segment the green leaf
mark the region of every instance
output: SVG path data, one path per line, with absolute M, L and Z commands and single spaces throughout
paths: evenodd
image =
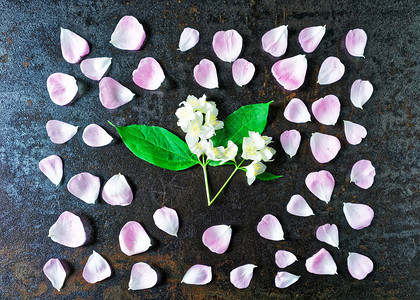
M 216 131 L 216 135 L 211 138 L 215 147 L 220 146 L 226 147 L 229 140 L 235 143 L 238 147 L 238 153 L 242 153 L 242 147 L 243 137 L 249 137 L 248 131 L 255 131 L 261 134 L 266 126 L 268 113 L 270 102 L 266 103 L 246 105 L 241 107 L 227 117 L 224 121 L 224 127 L 221 129 Z
M 155 126 L 139 125 L 129 125 L 131 126 L 119 127 L 115 127 L 127 147 L 138 157 L 156 166 L 167 169 L 176 171 L 186 169 L 199 163 L 196 155 L 192 154 L 186 143 L 174 134 L 163 128 Z
M 213 167 L 220 166 L 230 165 L 234 165 L 234 162 L 232 161 L 228 161 L 223 164 L 220 164 L 220 161 L 216 161 L 210 160 L 209 165 Z
M 265 172 L 261 174 L 256 176 L 256 178 L 262 181 L 268 181 L 276 179 L 283 177 L 283 175 L 275 175 L 268 172 Z

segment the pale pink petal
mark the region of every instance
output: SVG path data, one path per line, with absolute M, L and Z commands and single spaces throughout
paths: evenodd
M 179 46 L 178 50 L 179 50 L 183 52 L 188 50 L 194 47 L 199 41 L 199 32 L 195 29 L 187 27 L 186 27 L 181 34 L 179 42 Z
M 46 127 L 47 133 L 51 141 L 56 144 L 62 144 L 67 142 L 68 141 L 77 133 L 78 127 L 61 121 L 55 120 L 49 120 L 46 125 Z
M 329 58 L 325 59 L 320 68 L 318 75 L 318 83 L 321 85 L 327 85 L 336 82 L 341 79 L 344 74 L 345 70 L 345 67 L 337 57 L 327 57 Z
M 282 147 L 286 153 L 287 154 L 292 158 L 296 154 L 299 147 L 301 140 L 301 136 L 300 134 L 297 130 L 293 129 L 292 130 L 288 130 L 283 132 L 280 137 L 280 140 Z
M 287 272 L 278 272 L 275 278 L 275 286 L 278 288 L 286 288 L 295 283 L 301 277 Z
M 76 175 L 71 178 L 67 184 L 67 188 L 69 192 L 78 198 L 89 204 L 94 204 L 99 195 L 100 187 L 100 181 L 99 177 L 98 177 L 86 172 L 84 172 Z
M 135 95 L 127 88 L 112 78 L 110 77 L 103 77 L 99 83 L 99 97 L 101 102 L 103 106 L 109 109 L 114 109 L 119 107 L 131 101 Z
M 274 216 L 270 214 L 266 214 L 259 223 L 257 227 L 257 230 L 261 237 L 271 240 L 276 241 L 284 240 L 284 233 L 281 225 L 278 219 Z
M 299 34 L 298 40 L 303 50 L 307 53 L 312 53 L 318 46 L 326 32 L 326 27 L 325 25 L 323 26 L 318 26 L 303 28 Z
M 64 284 L 67 274 L 66 270 L 65 269 L 59 259 L 53 258 L 52 258 L 44 265 L 43 270 L 43 271 L 46 276 L 50 281 L 55 289 L 60 290 Z
M 131 16 L 123 16 L 120 20 L 116 26 L 112 34 L 110 43 L 117 48 L 124 50 L 139 50 L 143 44 L 146 37 L 146 34 L 142 25 L 135 17 Z
M 213 43 L 212 41 L 213 48 L 217 56 L 223 61 L 228 62 L 232 62 L 236 60 L 241 52 L 242 48 L 243 40 L 240 34 L 235 30 L 228 30 L 226 31 L 220 31 L 215 33 L 213 37 Z
M 359 230 L 369 226 L 371 223 L 374 216 L 374 212 L 370 206 L 364 204 L 348 203 L 344 203 L 343 210 L 344 214 L 349 225 L 354 229 Z
M 242 59 L 237 59 L 232 65 L 232 72 L 233 78 L 236 84 L 241 87 L 249 83 L 253 77 L 255 72 L 255 66 L 250 62 L 245 59 L 240 58 Z
M 177 233 L 179 228 L 179 221 L 178 216 L 175 210 L 174 209 L 163 206 L 162 208 L 157 209 L 153 215 L 153 219 L 157 227 L 170 235 L 177 237 Z
M 322 124 L 327 125 L 335 125 L 338 119 L 340 112 L 340 102 L 338 98 L 334 95 L 328 95 L 315 101 L 312 105 L 312 110 L 313 114 L 318 121 Z
M 99 81 L 104 75 L 107 71 L 109 67 L 111 64 L 112 58 L 108 57 L 98 57 L 96 58 L 89 58 L 82 61 L 80 65 L 81 70 L 84 75 L 89 78 L 93 80 Z
M 314 274 L 323 275 L 333 275 L 337 274 L 337 267 L 331 255 L 328 251 L 323 248 L 320 250 L 311 257 L 307 259 L 305 264 L 307 271 Z
M 62 55 L 67 62 L 74 64 L 79 62 L 83 56 L 87 55 L 90 51 L 89 46 L 86 40 L 75 33 L 67 29 L 61 28 L 60 38 Z
M 349 252 L 349 254 L 347 260 L 347 264 L 349 272 L 353 278 L 360 280 L 363 280 L 368 274 L 372 272 L 373 268 L 373 264 L 372 260 L 368 257 L 359 253 Z
M 213 62 L 207 59 L 202 59 L 199 64 L 194 67 L 194 77 L 197 83 L 203 87 L 210 89 L 218 88 L 218 78 L 216 68 Z
M 335 247 L 339 248 L 339 242 L 338 229 L 336 225 L 334 224 L 324 224 L 326 225 L 319 226 L 316 232 L 316 236 L 318 240 L 326 243 Z
M 323 201 L 327 203 L 330 201 L 333 192 L 335 181 L 331 173 L 325 170 L 322 170 L 318 172 L 313 172 L 308 174 L 305 180 L 305 183 L 308 189 L 318 198 Z
M 366 137 L 367 133 L 367 132 L 366 128 L 361 125 L 354 123 L 353 122 L 344 120 L 344 130 L 347 141 L 352 145 L 358 145 L 362 140 L 362 139 Z
M 61 181 L 63 174 L 63 163 L 60 157 L 56 155 L 52 155 L 42 159 L 39 163 L 39 167 L 42 172 L 47 176 L 49 180 L 57 186 Z
M 304 82 L 306 74 L 307 68 L 307 60 L 305 55 L 297 55 L 293 57 L 280 60 L 273 65 L 271 69 L 272 73 L 274 77 L 277 81 L 284 89 L 292 91 L 298 89 Z
M 262 43 L 263 50 L 268 53 L 275 57 L 279 57 L 283 55 L 286 51 L 288 42 L 288 32 L 287 25 L 283 25 L 272 29 L 265 33 L 261 39 Z
M 327 163 L 335 158 L 341 148 L 340 140 L 334 136 L 320 133 L 316 132 L 317 133 L 313 133 L 310 139 L 310 145 L 312 153 L 316 160 L 320 163 Z
M 161 85 L 165 78 L 163 70 L 159 63 L 153 57 L 147 57 L 140 60 L 139 64 L 136 70 L 134 70 L 132 74 L 133 80 L 135 84 L 144 89 L 149 90 L 157 90 Z
M 364 57 L 364 51 L 367 41 L 367 36 L 366 32 L 362 29 L 353 29 L 355 30 L 350 30 L 346 36 L 346 48 L 349 53 L 353 56 L 358 57 Z
M 376 173 L 375 169 L 372 164 L 369 160 L 360 160 L 354 164 L 352 168 L 350 178 L 350 182 L 354 182 L 355 184 L 361 188 L 366 189 L 370 188 L 373 184 Z
M 370 82 L 366 80 L 366 81 L 359 79 L 353 82 L 350 93 L 350 99 L 354 106 L 358 108 L 363 109 L 363 105 L 369 100 L 373 92 L 373 86 Z
M 288 251 L 284 250 L 278 250 L 275 254 L 275 259 L 276 265 L 280 268 L 285 268 L 288 266 L 289 266 L 298 260 L 296 256 L 292 253 Z
M 133 199 L 133 194 L 132 190 L 127 181 L 124 175 L 116 174 L 107 181 L 104 186 L 102 192 L 102 197 L 105 202 L 111 205 L 126 206 L 131 204 Z
M 226 225 L 216 225 L 209 228 L 203 233 L 202 240 L 203 244 L 210 249 L 213 253 L 221 254 L 225 252 L 229 246 L 230 240 L 231 240 L 232 230 L 230 226 Z
M 87 282 L 92 284 L 103 280 L 110 277 L 112 272 L 109 263 L 97 252 L 93 251 L 93 252 L 89 257 L 84 267 L 82 275 Z
M 65 246 L 75 248 L 81 246 L 86 242 L 87 238 L 85 230 L 82 222 L 80 218 L 71 212 L 65 211 L 59 217 L 55 223 L 50 227 L 48 236 L 54 241 Z
M 314 215 L 314 214 L 311 208 L 306 201 L 302 196 L 297 194 L 298 195 L 293 195 L 288 203 L 286 208 L 289 213 L 293 215 L 304 217 L 306 217 Z
M 68 104 L 72 102 L 76 96 L 78 91 L 78 87 L 76 83 L 76 79 L 72 76 L 64 73 L 53 73 L 48 77 L 47 82 L 47 89 L 50 97 L 53 102 L 58 105 L 63 106 Z
M 125 224 L 121 230 L 119 235 L 119 239 L 120 247 L 122 252 L 129 256 L 145 252 L 151 247 L 151 240 L 150 238 L 142 226 L 138 222 L 130 221 Z
M 94 147 L 100 147 L 110 144 L 113 139 L 103 128 L 96 124 L 90 124 L 84 129 L 82 137 L 84 142 L 89 146 Z
M 244 289 L 248 287 L 253 276 L 253 269 L 257 267 L 256 265 L 250 264 L 246 264 L 233 269 L 230 273 L 230 281 L 236 288 L 240 289 Z
M 295 123 L 305 123 L 311 121 L 311 117 L 309 112 L 306 106 L 302 100 L 297 98 L 293 98 L 287 105 L 284 111 L 284 117 L 289 121 Z
M 184 276 L 181 282 L 181 283 L 197 285 L 204 285 L 208 283 L 212 280 L 212 270 L 210 266 L 209 266 L 197 264 L 190 268 Z
M 156 271 L 148 264 L 143 262 L 140 262 L 133 265 L 131 272 L 129 284 L 129 290 L 141 290 L 150 288 L 156 285 L 158 279 L 158 275 Z

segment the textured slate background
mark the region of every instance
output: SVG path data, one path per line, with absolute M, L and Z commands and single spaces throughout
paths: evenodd
M 329 299 L 412 299 L 420 297 L 419 202 L 419 42 L 420 10 L 418 1 L 215 1 L 199 4 L 187 1 L 11 1 L 0 0 L 0 196 L 0 299 L 129 299 L 133 298 L 168 299 L 306 299 L 310 298 Z M 275 161 L 268 166 L 269 171 L 286 175 L 284 179 L 267 183 L 259 182 L 248 188 L 244 174 L 237 175 L 212 207 L 207 208 L 201 170 L 199 166 L 183 172 L 172 172 L 160 169 L 135 158 L 122 143 L 106 120 L 121 126 L 137 123 L 162 126 L 182 136 L 176 125 L 175 110 L 189 93 L 199 96 L 204 93 L 218 104 L 221 119 L 243 105 L 273 100 L 266 133 L 274 137 Z M 282 24 L 289 24 L 289 46 L 284 58 L 302 53 L 297 38 L 299 31 L 308 26 L 327 24 L 327 32 L 318 49 L 307 56 L 309 67 L 305 84 L 296 92 L 285 92 L 273 79 L 269 71 L 276 59 L 263 52 L 260 45 L 260 38 L 267 30 Z M 109 75 L 133 90 L 137 95 L 131 103 L 113 111 L 103 108 L 98 99 L 98 84 L 84 77 L 77 65 L 69 65 L 61 56 L 59 40 L 60 26 L 74 31 L 89 41 L 92 49 L 88 57 L 111 56 L 113 60 Z M 67 180 L 83 170 L 96 174 L 104 182 L 119 171 L 127 176 L 135 191 L 134 203 L 128 207 L 111 207 L 99 199 L 96 205 L 88 205 L 72 196 L 66 189 Z M 210 46 L 214 32 L 234 28 L 244 37 L 244 47 L 241 56 L 253 62 L 258 70 L 249 86 L 238 88 L 233 81 L 229 64 L 219 61 Z M 283 108 L 292 97 L 300 97 L 307 105 L 327 94 L 336 94 L 342 102 L 342 111 L 337 126 L 322 126 L 316 122 L 300 125 L 290 123 L 283 118 Z M 49 228 L 65 209 L 86 216 L 95 232 L 91 244 L 75 249 L 64 247 L 47 238 Z M 134 15 L 145 27 L 148 37 L 141 51 L 121 51 L 109 44 L 110 36 L 119 19 L 125 15 Z M 144 254 L 127 258 L 118 248 L 119 229 L 129 220 L 140 221 L 154 240 L 156 245 Z M 64 72 L 75 76 L 80 85 L 81 97 L 70 106 L 60 108 L 49 99 L 45 81 L 52 72 Z M 140 59 L 153 55 L 161 64 L 168 78 L 157 92 L 144 91 L 134 85 L 130 77 Z M 322 166 L 314 160 L 309 150 L 309 136 L 316 131 L 334 134 L 342 141 L 342 149 L 334 161 Z M 329 205 L 316 199 L 304 186 L 307 173 L 321 169 L 331 170 L 337 182 Z M 148 262 L 162 273 L 162 279 L 156 287 L 143 291 L 127 291 L 131 266 L 138 261 Z M 212 254 L 201 242 L 201 235 L 206 228 L 218 224 L 232 224 L 233 236 L 229 250 L 223 255 Z M 278 269 L 273 261 L 277 249 L 292 250 L 300 260 L 285 270 L 302 276 L 296 284 L 284 290 L 275 289 L 274 278 Z M 114 276 L 92 286 L 84 281 L 80 273 L 93 249 L 110 261 Z M 342 212 L 342 202 L 366 203 L 374 209 L 375 217 L 371 226 L 358 232 L 350 228 Z M 318 276 L 307 273 L 303 262 L 322 247 L 329 250 L 337 263 L 339 276 Z M 42 273 L 43 264 L 53 256 L 67 261 L 73 270 L 61 292 L 57 292 Z M 203 58 L 213 59 L 218 70 L 220 89 L 206 91 L 194 82 L 191 69 Z M 178 239 L 171 237 L 154 227 L 152 213 L 163 205 L 175 208 L 182 220 Z M 325 58 L 332 55 L 338 56 L 346 66 L 346 73 L 339 82 L 325 87 L 315 84 L 319 66 Z M 348 182 L 352 165 L 359 159 L 370 159 L 377 170 L 374 186 L 365 191 Z M 55 145 L 46 137 L 45 122 L 55 118 L 81 127 L 78 134 L 65 145 Z M 274 242 L 261 239 L 256 231 L 256 224 L 266 212 L 276 215 L 282 223 L 286 234 L 286 241 Z M 347 271 L 346 260 L 349 250 L 372 257 L 375 265 L 374 271 L 363 281 L 354 280 Z M 95 122 L 107 129 L 116 139 L 112 145 L 97 149 L 86 146 L 81 139 L 83 127 Z M 64 162 L 64 182 L 56 188 L 38 169 L 38 161 L 51 154 L 60 154 Z M 353 107 L 348 99 L 351 82 L 358 78 L 369 79 L 376 89 L 363 111 Z M 369 38 L 364 59 L 349 56 L 344 47 L 344 38 L 349 29 L 364 28 Z M 207 286 L 190 286 L 179 283 L 190 265 L 197 263 L 212 265 L 214 278 Z M 245 262 L 259 265 L 248 290 L 237 290 L 229 282 L 229 271 Z M 297 128 L 304 135 L 297 157 L 287 159 L 278 141 L 281 131 Z M 290 196 L 302 193 L 317 214 L 309 219 L 290 216 L 285 209 Z M 340 234 L 340 250 L 315 240 L 315 228 L 327 222 L 338 224 Z M 343 119 L 360 123 L 368 129 L 368 137 L 358 146 L 348 146 L 343 133 Z M 196 47 L 184 54 L 176 50 L 180 33 L 186 25 L 200 30 L 201 40 Z M 232 169 L 225 167 L 210 170 L 212 192 L 221 185 Z

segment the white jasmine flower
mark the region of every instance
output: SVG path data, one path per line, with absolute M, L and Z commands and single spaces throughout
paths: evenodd
M 257 175 L 259 175 L 265 172 L 266 168 L 266 166 L 262 163 L 257 161 L 253 161 L 251 164 L 245 167 L 248 185 L 251 185 L 255 180 Z

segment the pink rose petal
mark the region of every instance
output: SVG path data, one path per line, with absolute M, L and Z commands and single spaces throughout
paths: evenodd
M 227 31 L 220 31 L 215 33 L 213 37 L 213 43 L 212 41 L 213 48 L 217 56 L 223 61 L 228 62 L 232 62 L 236 60 L 240 54 L 242 49 L 243 40 L 240 34 L 235 30 L 229 30 Z
M 124 50 L 139 50 L 143 44 L 146 37 L 146 34 L 142 25 L 135 17 L 131 16 L 123 16 L 120 20 L 116 26 L 112 34 L 110 43 L 117 48 Z
M 362 140 L 364 138 L 367 136 L 367 130 L 361 125 L 354 123 L 353 122 L 344 120 L 344 130 L 346 138 L 349 144 L 354 145 L 358 145 Z
M 133 265 L 131 272 L 129 284 L 129 290 L 141 290 L 151 288 L 156 285 L 158 279 L 158 275 L 156 271 L 148 264 L 143 262 L 140 262 Z
M 340 112 L 340 102 L 338 98 L 334 95 L 328 95 L 315 101 L 312 105 L 312 111 L 315 117 L 321 124 L 328 125 L 335 125 L 338 119 Z
M 153 219 L 157 227 L 170 235 L 177 237 L 177 233 L 179 228 L 179 221 L 178 216 L 175 210 L 174 209 L 163 206 L 162 208 L 157 209 L 153 215 Z
M 280 268 L 285 268 L 289 266 L 295 262 L 298 261 L 297 257 L 292 253 L 288 251 L 284 250 L 278 250 L 275 254 L 275 259 L 276 265 Z
M 67 274 L 66 270 L 65 269 L 59 259 L 53 258 L 52 258 L 44 265 L 43 270 L 43 271 L 46 276 L 50 281 L 55 289 L 60 290 L 64 284 Z
M 82 275 L 87 282 L 92 284 L 103 280 L 110 277 L 112 272 L 111 273 L 111 268 L 108 262 L 97 252 L 93 251 L 93 252 L 89 257 L 84 267 Z
M 274 77 L 277 81 L 284 89 L 292 91 L 298 89 L 304 82 L 306 74 L 307 68 L 307 60 L 305 55 L 297 55 L 293 57 L 280 60 L 273 65 L 271 69 L 272 73 Z
M 287 272 L 278 272 L 275 278 L 275 286 L 278 288 L 286 288 L 295 283 L 301 277 Z
M 89 46 L 86 40 L 75 33 L 67 29 L 61 28 L 60 38 L 62 55 L 66 61 L 70 63 L 75 64 L 79 62 L 83 56 L 87 55 L 90 51 Z
M 181 282 L 181 283 L 197 285 L 204 285 L 208 283 L 212 280 L 212 268 L 209 266 L 197 264 L 190 268 L 184 276 Z
M 326 27 L 325 25 L 323 26 L 318 26 L 303 28 L 299 34 L 298 40 L 303 50 L 307 53 L 312 53 L 318 46 L 326 32 Z
M 319 226 L 316 232 L 316 236 L 318 240 L 326 243 L 335 247 L 339 248 L 339 240 L 338 229 L 336 225 L 334 224 L 324 224 L 326 225 Z
M 138 222 L 130 221 L 125 224 L 121 230 L 119 235 L 119 239 L 120 247 L 122 252 L 129 256 L 145 252 L 151 247 L 151 240 L 150 238 L 142 226 Z
M 349 53 L 353 56 L 358 57 L 363 57 L 364 59 L 364 51 L 367 41 L 367 36 L 366 32 L 362 29 L 353 29 L 355 30 L 350 30 L 346 36 L 346 48 Z
M 183 52 L 188 50 L 194 47 L 199 41 L 199 32 L 195 29 L 187 27 L 186 27 L 181 34 L 179 42 L 179 46 L 178 50 L 179 50 Z
M 369 226 L 371 223 L 374 216 L 374 212 L 370 206 L 363 204 L 348 203 L 344 203 L 343 210 L 344 214 L 349 225 L 354 229 L 359 230 Z
M 147 57 L 140 60 L 139 64 L 136 70 L 133 71 L 132 77 L 135 84 L 144 89 L 149 90 L 157 90 L 161 85 L 165 78 L 165 76 L 161 66 L 153 57 Z
M 318 83 L 321 85 L 327 85 L 336 82 L 341 79 L 344 74 L 345 70 L 345 67 L 337 57 L 327 57 L 329 58 L 325 59 L 320 68 L 318 75 Z
M 314 274 L 323 275 L 333 275 L 337 274 L 337 267 L 332 257 L 328 251 L 323 248 L 320 250 L 311 257 L 307 259 L 305 264 L 307 271 Z
M 48 237 L 50 237 L 53 241 L 68 247 L 75 248 L 81 246 L 86 242 L 87 238 L 85 230 L 82 222 L 81 218 L 70 212 L 66 211 L 61 214 L 57 220 L 50 228 Z
M 313 133 L 310 139 L 310 145 L 312 153 L 315 159 L 320 163 L 327 163 L 334 159 L 337 155 L 340 149 L 341 149 L 341 145 L 339 139 L 334 136 L 320 133 L 316 132 L 317 133 Z
M 112 78 L 110 77 L 103 77 L 99 83 L 99 97 L 101 102 L 103 106 L 109 109 L 114 109 L 119 107 L 131 101 L 135 95 L 127 88 Z
M 94 204 L 99 195 L 100 187 L 100 181 L 99 177 L 98 177 L 86 172 L 80 173 L 72 177 L 69 181 L 67 185 L 68 191 L 76 197 L 80 199 L 89 204 Z
M 82 137 L 84 142 L 89 146 L 94 147 L 101 147 L 107 145 L 112 142 L 113 139 L 103 128 L 96 124 L 90 124 L 84 129 Z
M 47 89 L 50 97 L 53 102 L 58 105 L 62 106 L 66 105 L 70 103 L 74 100 L 76 96 L 78 91 L 78 87 L 76 83 L 76 79 L 72 76 L 64 73 L 53 73 L 48 77 L 47 82 Z
M 358 108 L 363 109 L 363 105 L 369 100 L 373 92 L 373 86 L 370 82 L 366 80 L 366 81 L 359 79 L 353 82 L 350 93 L 350 99 L 354 106 Z
M 293 215 L 304 217 L 309 217 L 307 216 L 315 215 L 314 214 L 311 208 L 306 201 L 302 196 L 297 194 L 298 195 L 293 195 L 288 203 L 286 208 L 289 213 Z
M 297 130 L 293 129 L 292 130 L 288 130 L 283 132 L 280 137 L 280 141 L 283 149 L 290 157 L 291 158 L 296 155 L 298 149 L 301 141 L 301 136 L 300 134 Z
M 262 42 L 262 46 L 265 52 L 269 53 L 275 57 L 280 57 L 286 52 L 288 40 L 288 32 L 287 25 L 283 25 L 278 27 L 277 27 L 270 30 L 264 34 L 261 40 Z
M 62 144 L 67 142 L 68 141 L 77 133 L 78 127 L 61 121 L 55 120 L 49 120 L 46 125 L 46 127 L 47 133 L 51 141 L 56 144 Z
M 63 174 L 63 163 L 60 157 L 56 155 L 52 155 L 42 159 L 39 163 L 39 167 L 42 172 L 47 176 L 49 180 L 57 186 L 61 181 Z
M 194 67 L 194 77 L 197 83 L 203 87 L 206 88 L 211 89 L 218 88 L 218 78 L 216 68 L 213 62 L 207 59 L 202 59 L 199 64 Z
M 370 188 L 373 184 L 376 173 L 375 169 L 372 164 L 369 160 L 360 160 L 354 164 L 352 168 L 350 178 L 350 182 L 354 182 L 355 184 L 361 188 L 366 189 Z
M 363 280 L 368 274 L 372 272 L 373 268 L 373 264 L 372 260 L 368 257 L 359 253 L 349 252 L 347 260 L 347 264 L 349 272 L 353 278 L 360 280 Z
M 308 189 L 318 198 L 323 201 L 327 203 L 330 201 L 333 192 L 335 181 L 331 173 L 325 170 L 322 170 L 318 172 L 313 172 L 308 174 L 305 180 L 305 183 Z
M 131 204 L 133 199 L 133 194 L 132 190 L 127 181 L 124 175 L 116 174 L 107 181 L 104 186 L 102 192 L 102 197 L 105 202 L 111 205 L 126 206 Z
M 82 61 L 80 65 L 81 70 L 84 75 L 89 78 L 93 80 L 99 81 L 104 75 L 107 71 L 109 67 L 111 64 L 112 58 L 108 57 L 98 57 L 96 58 L 89 58 Z
M 274 216 L 270 214 L 266 214 L 259 223 L 257 227 L 257 230 L 261 237 L 271 240 L 276 241 L 284 240 L 284 233 L 281 225 L 278 219 Z
M 229 246 L 230 240 L 231 240 L 232 230 L 230 226 L 224 225 L 216 225 L 209 228 L 203 233 L 202 240 L 203 244 L 210 249 L 213 253 L 221 254 L 225 252 Z
M 297 98 L 293 98 L 287 105 L 284 111 L 284 117 L 289 121 L 295 123 L 305 123 L 311 121 L 311 117 L 308 110 L 306 106 L 302 100 Z
M 237 59 L 232 65 L 232 72 L 233 78 L 236 84 L 241 87 L 249 83 L 253 77 L 255 72 L 255 66 L 250 62 L 245 59 L 240 58 L 242 59 Z
M 246 264 L 233 269 L 230 273 L 230 281 L 236 288 L 240 289 L 244 289 L 248 287 L 253 276 L 253 269 L 257 267 L 256 265 L 250 264 Z

